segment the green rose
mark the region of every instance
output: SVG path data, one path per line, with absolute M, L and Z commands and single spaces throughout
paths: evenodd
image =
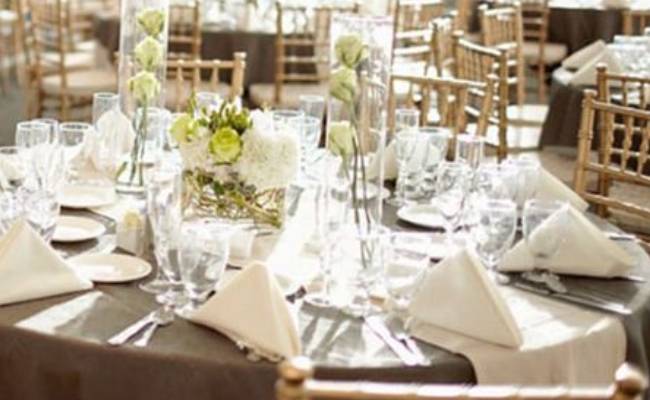
M 138 14 L 137 18 L 137 22 L 140 27 L 146 34 L 150 36 L 157 37 L 162 31 L 164 27 L 165 21 L 165 14 L 161 10 L 153 8 L 147 8 Z
M 160 83 L 152 72 L 142 71 L 128 80 L 128 89 L 135 97 L 138 102 L 142 104 L 147 104 L 160 93 L 161 87 Z
M 367 50 L 361 39 L 358 35 L 346 35 L 340 37 L 335 44 L 335 54 L 338 61 L 348 67 L 354 69 L 364 60 L 368 57 Z
M 185 143 L 192 139 L 192 138 L 196 136 L 198 129 L 198 122 L 188 114 L 182 114 L 176 118 L 171 127 L 171 132 L 172 136 L 177 143 Z
M 330 125 L 327 138 L 327 148 L 334 154 L 346 158 L 354 153 L 354 142 L 356 134 L 355 128 L 351 125 L 349 121 L 340 121 L 338 122 L 332 122 Z
M 152 37 L 148 36 L 137 45 L 134 52 L 135 58 L 140 67 L 148 71 L 152 71 L 162 64 L 163 60 L 163 47 L 159 42 Z
M 355 99 L 358 87 L 357 76 L 354 70 L 349 68 L 343 67 L 333 73 L 330 79 L 330 95 L 339 100 L 345 103 L 352 103 Z
M 217 130 L 212 137 L 209 144 L 209 150 L 217 164 L 229 164 L 235 162 L 239 157 L 241 153 L 242 145 L 239 135 L 235 130 L 229 127 L 222 127 Z

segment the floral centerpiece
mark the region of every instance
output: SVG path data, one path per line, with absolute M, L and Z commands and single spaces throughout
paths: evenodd
M 192 207 L 202 213 L 235 220 L 251 220 L 255 223 L 281 227 L 284 215 L 284 192 L 298 172 L 300 155 L 298 136 L 288 128 L 277 131 L 270 111 L 240 109 L 232 103 L 225 103 L 217 110 L 209 112 L 205 109 L 195 110 L 194 101 L 190 101 L 190 110 L 176 118 L 171 129 L 174 139 L 178 142 L 184 165 L 186 182 Z
M 168 15 L 169 0 L 124 0 L 122 6 L 122 19 L 120 47 L 120 94 L 122 111 L 130 118 L 136 135 L 129 159 L 123 162 L 117 172 L 118 189 L 128 192 L 135 192 L 144 190 L 143 162 L 147 136 L 154 127 L 150 123 L 152 119 L 152 108 L 163 105 L 163 83 L 166 67 Z

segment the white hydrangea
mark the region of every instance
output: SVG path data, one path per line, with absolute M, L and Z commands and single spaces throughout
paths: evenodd
M 242 137 L 242 154 L 235 166 L 235 170 L 239 173 L 239 177 L 248 184 L 255 186 L 257 190 L 263 190 L 287 187 L 295 177 L 299 168 L 300 156 L 300 150 L 298 138 L 294 131 L 288 130 L 275 131 L 272 114 L 256 110 L 251 113 L 253 125 Z

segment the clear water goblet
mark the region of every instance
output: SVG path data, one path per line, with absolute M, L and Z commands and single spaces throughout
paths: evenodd
M 454 233 L 458 227 L 462 219 L 464 206 L 470 186 L 471 176 L 471 170 L 467 163 L 461 162 L 444 162 L 439 166 L 436 182 L 436 193 L 432 203 L 443 218 L 447 244 L 454 247 Z
M 207 218 L 184 222 L 189 224 L 194 235 L 193 239 L 199 247 L 198 254 L 198 262 L 189 262 L 181 265 L 181 272 L 186 294 L 189 300 L 184 307 L 178 310 L 179 315 L 187 317 L 203 303 L 207 300 L 211 293 L 217 289 L 217 285 L 223 274 L 229 258 L 230 238 L 233 232 L 233 225 L 213 219 Z
M 25 149 L 29 149 L 41 144 L 49 143 L 50 139 L 50 126 L 47 125 L 41 122 L 27 121 L 19 122 L 16 127 L 15 142 L 16 146 Z
M 410 108 L 399 108 L 395 110 L 395 136 L 401 132 L 406 131 L 413 131 L 417 129 L 420 125 L 420 111 L 416 109 Z
M 58 143 L 59 137 L 59 132 L 60 126 L 59 122 L 55 119 L 49 118 L 39 118 L 32 121 L 35 122 L 42 123 L 49 127 L 49 132 L 48 139 L 49 143 L 54 144 Z
M 474 182 L 476 191 L 480 199 L 504 199 L 515 200 L 518 172 L 516 168 L 512 165 L 508 164 L 486 163 L 488 164 L 481 164 L 477 170 Z
M 386 233 L 383 247 L 384 285 L 391 301 L 392 311 L 402 318 L 406 316 L 406 310 L 415 291 L 430 263 L 429 251 L 432 244 L 432 236 L 419 233 L 395 232 Z
M 2 146 L 0 152 L 0 236 L 4 234 L 24 213 L 25 204 L 24 199 L 26 192 L 25 188 L 27 168 L 27 163 L 23 149 L 13 146 Z
M 437 127 L 421 127 L 419 130 L 420 135 L 426 136 L 426 147 L 423 166 L 419 179 L 420 195 L 424 201 L 430 201 L 435 194 L 435 186 L 438 166 L 444 162 L 447 154 L 450 140 L 452 136 L 451 130 L 447 128 Z
M 476 170 L 482 162 L 484 158 L 485 141 L 484 137 L 467 134 L 462 134 L 456 136 L 456 147 L 455 160 L 465 162 L 472 170 Z
M 97 129 L 100 118 L 109 111 L 118 110 L 120 106 L 120 99 L 118 94 L 107 92 L 101 92 L 93 94 L 92 117 L 92 123 L 96 130 Z
M 513 189 L 514 196 L 514 200 L 517 205 L 520 215 L 526 201 L 534 198 L 537 192 L 539 183 L 539 177 L 541 170 L 541 166 L 538 160 L 531 158 L 520 157 L 515 159 L 507 159 L 502 164 L 506 166 L 513 166 L 517 171 L 516 185 Z
M 388 200 L 389 204 L 399 207 L 405 205 L 408 201 L 416 196 L 415 192 L 417 189 L 417 178 L 421 170 L 426 142 L 426 137 L 421 135 L 416 131 L 402 131 L 394 138 L 394 147 L 398 173 L 397 195 L 393 198 Z
M 304 119 L 304 112 L 300 110 L 282 109 L 272 111 L 273 120 L 275 129 L 284 129 L 287 127 L 293 128 L 298 122 L 298 121 Z
M 300 109 L 306 117 L 311 117 L 316 119 L 322 123 L 324 116 L 325 112 L 326 102 L 324 97 L 319 95 L 300 95 L 299 97 Z
M 512 200 L 506 199 L 485 199 L 480 201 L 477 207 L 477 214 L 478 220 L 472 230 L 472 239 L 476 252 L 481 260 L 487 268 L 494 281 L 498 283 L 503 283 L 508 282 L 506 278 L 497 272 L 498 265 L 504 255 L 511 247 L 514 241 L 517 223 L 517 214 L 516 205 Z
M 73 160 L 78 157 L 82 151 L 85 140 L 90 135 L 94 134 L 93 128 L 91 124 L 80 122 L 71 122 L 61 124 L 59 132 L 59 142 L 63 148 L 66 163 L 69 167 L 70 175 L 73 180 L 78 178 L 78 172 L 73 165 Z
M 549 201 L 533 199 L 525 202 L 523 213 L 523 232 L 527 247 L 534 259 L 534 267 L 532 271 L 523 274 L 523 278 L 536 282 L 544 283 L 548 287 L 555 291 L 566 292 L 566 288 L 560 281 L 558 276 L 550 272 L 544 265 L 558 252 L 563 242 L 568 204 L 560 201 Z

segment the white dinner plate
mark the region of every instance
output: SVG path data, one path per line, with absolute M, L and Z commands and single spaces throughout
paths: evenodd
M 98 283 L 121 283 L 128 282 L 140 279 L 148 275 L 152 269 L 151 265 L 147 262 L 141 259 L 131 256 L 120 254 L 107 254 L 93 253 L 91 254 L 84 254 L 68 259 L 68 262 L 73 269 L 83 276 L 92 281 Z
M 104 234 L 105 230 L 105 226 L 98 221 L 88 218 L 69 216 L 62 216 L 58 218 L 55 231 L 52 240 L 56 242 L 68 243 L 84 241 L 97 238 Z
M 400 208 L 397 213 L 398 218 L 417 226 L 434 229 L 444 229 L 444 219 L 435 206 L 424 204 L 420 205 L 413 205 Z
M 82 209 L 106 206 L 112 204 L 116 201 L 116 194 L 114 188 L 110 186 L 106 187 L 86 185 L 66 185 L 63 189 L 60 198 L 60 204 L 64 207 L 76 209 Z

